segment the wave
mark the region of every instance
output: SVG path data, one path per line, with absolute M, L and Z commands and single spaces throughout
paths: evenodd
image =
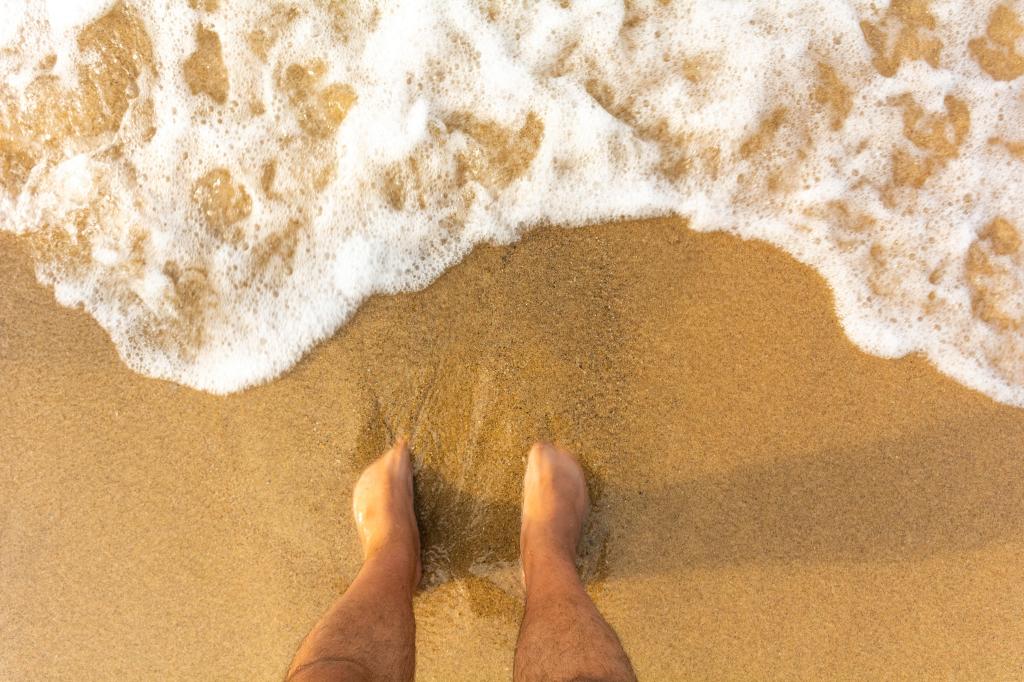
M 509 243 L 537 224 L 570 225 L 678 213 L 697 231 L 721 230 L 771 242 L 818 270 L 830 284 L 845 333 L 864 350 L 884 357 L 923 352 L 943 373 L 1000 401 L 1024 407 L 1024 252 L 1021 241 L 1024 146 L 1024 27 L 1014 3 L 893 0 L 887 7 L 865 1 L 494 2 L 489 0 L 239 3 L 217 0 L 104 1 L 0 0 L 7 23 L 0 30 L 0 226 L 30 243 L 39 277 L 64 305 L 82 305 L 109 333 L 125 362 L 139 372 L 221 394 L 272 379 L 337 328 L 373 293 L 420 289 L 482 242 Z

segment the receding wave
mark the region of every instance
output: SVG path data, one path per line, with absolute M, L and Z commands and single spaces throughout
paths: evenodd
M 0 1 L 0 226 L 30 243 L 39 276 L 65 305 L 82 304 L 109 333 L 125 362 L 140 372 L 223 393 L 271 379 L 340 326 L 369 294 L 421 288 L 482 241 L 509 242 L 540 222 L 571 226 L 609 219 L 677 213 L 698 230 L 723 230 L 772 242 L 818 270 L 830 282 L 846 333 L 865 350 L 885 357 L 923 351 L 942 372 L 1001 401 L 1024 406 L 1024 194 L 1024 14 L 1017 2 L 734 0 L 561 2 L 467 0 L 235 2 L 228 0 Z

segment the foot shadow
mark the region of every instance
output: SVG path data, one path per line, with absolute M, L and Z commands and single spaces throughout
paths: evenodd
M 429 589 L 450 580 L 488 577 L 499 574 L 504 576 L 494 580 L 504 591 L 519 593 L 519 539 L 521 504 L 518 498 L 512 501 L 504 497 L 497 499 L 485 499 L 483 495 L 472 494 L 449 479 L 445 472 L 434 466 L 424 465 L 417 470 L 414 477 L 416 515 L 421 537 L 423 568 L 422 589 Z M 605 512 L 598 487 L 591 483 L 592 508 L 580 545 L 578 564 L 584 581 L 600 581 L 606 571 L 606 543 L 608 535 Z M 517 580 L 510 586 L 505 574 L 513 569 Z
M 618 531 L 608 552 L 615 574 L 653 574 L 682 569 L 773 562 L 905 562 L 938 555 L 970 551 L 1024 536 L 1024 452 L 1007 437 L 1006 447 L 993 447 L 991 443 L 970 443 L 953 423 L 944 428 L 862 445 L 856 449 L 823 451 L 816 456 L 741 467 L 729 472 L 663 487 L 609 491 L 609 513 Z

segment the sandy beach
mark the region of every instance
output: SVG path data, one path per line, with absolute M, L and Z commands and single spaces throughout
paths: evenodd
M 1024 413 L 961 387 L 915 356 L 889 361 L 861 353 L 842 335 L 823 279 L 774 247 L 721 234 L 695 234 L 678 218 L 571 229 L 540 229 L 512 247 L 481 247 L 423 292 L 372 298 L 343 329 L 278 381 L 224 398 L 135 375 L 122 364 L 105 333 L 84 312 L 62 309 L 35 280 L 23 245 L 5 234 L 0 242 L 0 599 L 0 677 L 7 679 L 279 679 L 306 630 L 359 568 L 359 551 L 349 512 L 351 487 L 360 469 L 399 432 L 411 434 L 427 575 L 416 601 L 419 674 L 421 680 L 509 679 L 521 602 L 517 565 L 518 502 L 526 449 L 533 438 L 550 438 L 579 453 L 589 471 L 595 504 L 582 563 L 593 599 L 620 635 L 641 679 L 1012 679 L 1024 664 Z

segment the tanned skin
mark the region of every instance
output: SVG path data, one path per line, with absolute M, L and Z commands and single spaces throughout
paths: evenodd
M 415 626 L 411 599 L 421 577 L 420 540 L 413 507 L 412 466 L 406 441 L 402 438 L 363 472 L 353 493 L 353 510 L 365 561 L 351 586 L 331 606 L 302 643 L 287 673 L 288 682 L 353 681 L 412 681 L 415 673 Z M 582 469 L 573 456 L 549 443 L 536 443 L 530 450 L 525 477 L 520 542 L 526 605 L 515 654 L 513 678 L 518 682 L 584 681 L 629 682 L 637 679 L 616 635 L 587 595 L 576 571 L 575 556 L 590 502 Z

